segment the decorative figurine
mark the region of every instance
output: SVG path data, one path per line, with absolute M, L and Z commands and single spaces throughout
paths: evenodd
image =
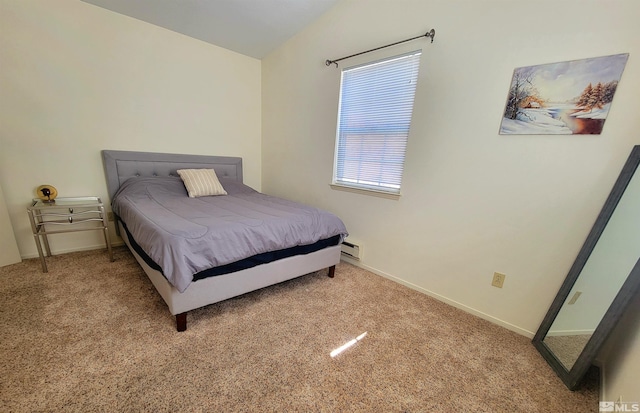
M 54 186 L 48 185 L 42 185 L 37 188 L 36 193 L 43 203 L 55 203 L 55 199 L 57 196 L 57 191 Z

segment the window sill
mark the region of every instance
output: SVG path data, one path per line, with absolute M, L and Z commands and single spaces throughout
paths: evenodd
M 337 184 L 329 184 L 332 189 L 348 192 L 377 197 L 395 200 L 400 200 L 400 194 L 388 193 L 389 192 L 378 191 L 371 189 L 366 189 Z

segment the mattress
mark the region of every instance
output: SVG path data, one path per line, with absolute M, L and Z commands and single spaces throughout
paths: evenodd
M 194 274 L 193 282 L 210 277 L 227 274 L 243 270 L 285 258 L 297 255 L 304 255 L 312 253 L 328 247 L 338 245 L 341 241 L 341 236 L 335 236 L 330 238 L 321 240 L 309 245 L 304 245 L 263 253 L 228 264 L 215 267 Z M 146 263 L 151 268 L 162 273 L 162 268 L 148 256 L 135 240 L 124 223 L 123 228 L 126 233 L 131 247 Z

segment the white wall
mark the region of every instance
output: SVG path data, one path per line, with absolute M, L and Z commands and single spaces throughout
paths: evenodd
M 4 198 L 4 194 L 1 185 L 0 187 L 0 267 L 3 266 L 13 264 L 21 261 L 21 259 L 8 212 Z
M 264 192 L 313 204 L 335 212 L 344 220 L 352 237 L 364 246 L 362 265 L 532 337 L 575 258 L 633 145 L 640 143 L 637 92 L 640 88 L 640 44 L 637 40 L 637 22 L 640 15 L 640 4 L 635 0 L 602 1 L 596 0 L 535 1 L 491 0 L 350 0 L 341 2 L 311 26 L 263 60 L 262 176 Z M 436 31 L 435 41 L 419 40 L 340 63 L 344 67 L 422 47 L 423 53 L 401 199 L 397 201 L 333 190 L 329 186 L 332 174 L 340 74 L 340 70 L 323 65 L 325 61 L 424 33 L 433 27 Z M 631 53 L 602 135 L 552 136 L 500 136 L 498 130 L 513 69 L 517 67 L 614 54 Z M 503 290 L 489 286 L 494 270 L 507 275 Z
M 99 195 L 107 201 L 107 191 L 100 154 L 101 149 L 110 149 L 239 156 L 244 157 L 244 174 L 246 182 L 257 189 L 261 188 L 261 100 L 261 62 L 257 60 L 76 0 L 32 0 L 28 1 L 0 0 L 0 175 L 0 181 L 22 257 L 32 257 L 37 255 L 25 210 L 37 186 L 44 183 L 54 185 L 61 196 Z M 51 237 L 53 253 L 105 245 L 98 231 Z

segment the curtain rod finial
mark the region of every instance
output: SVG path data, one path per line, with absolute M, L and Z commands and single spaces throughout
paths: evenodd
M 331 64 L 335 64 L 336 68 L 338 67 L 338 63 L 336 61 L 332 61 L 327 59 L 325 62 L 326 67 L 327 66 L 330 66 Z
M 425 37 L 429 37 L 431 38 L 431 42 L 432 44 L 435 36 L 435 29 L 431 29 L 430 31 L 425 34 Z

